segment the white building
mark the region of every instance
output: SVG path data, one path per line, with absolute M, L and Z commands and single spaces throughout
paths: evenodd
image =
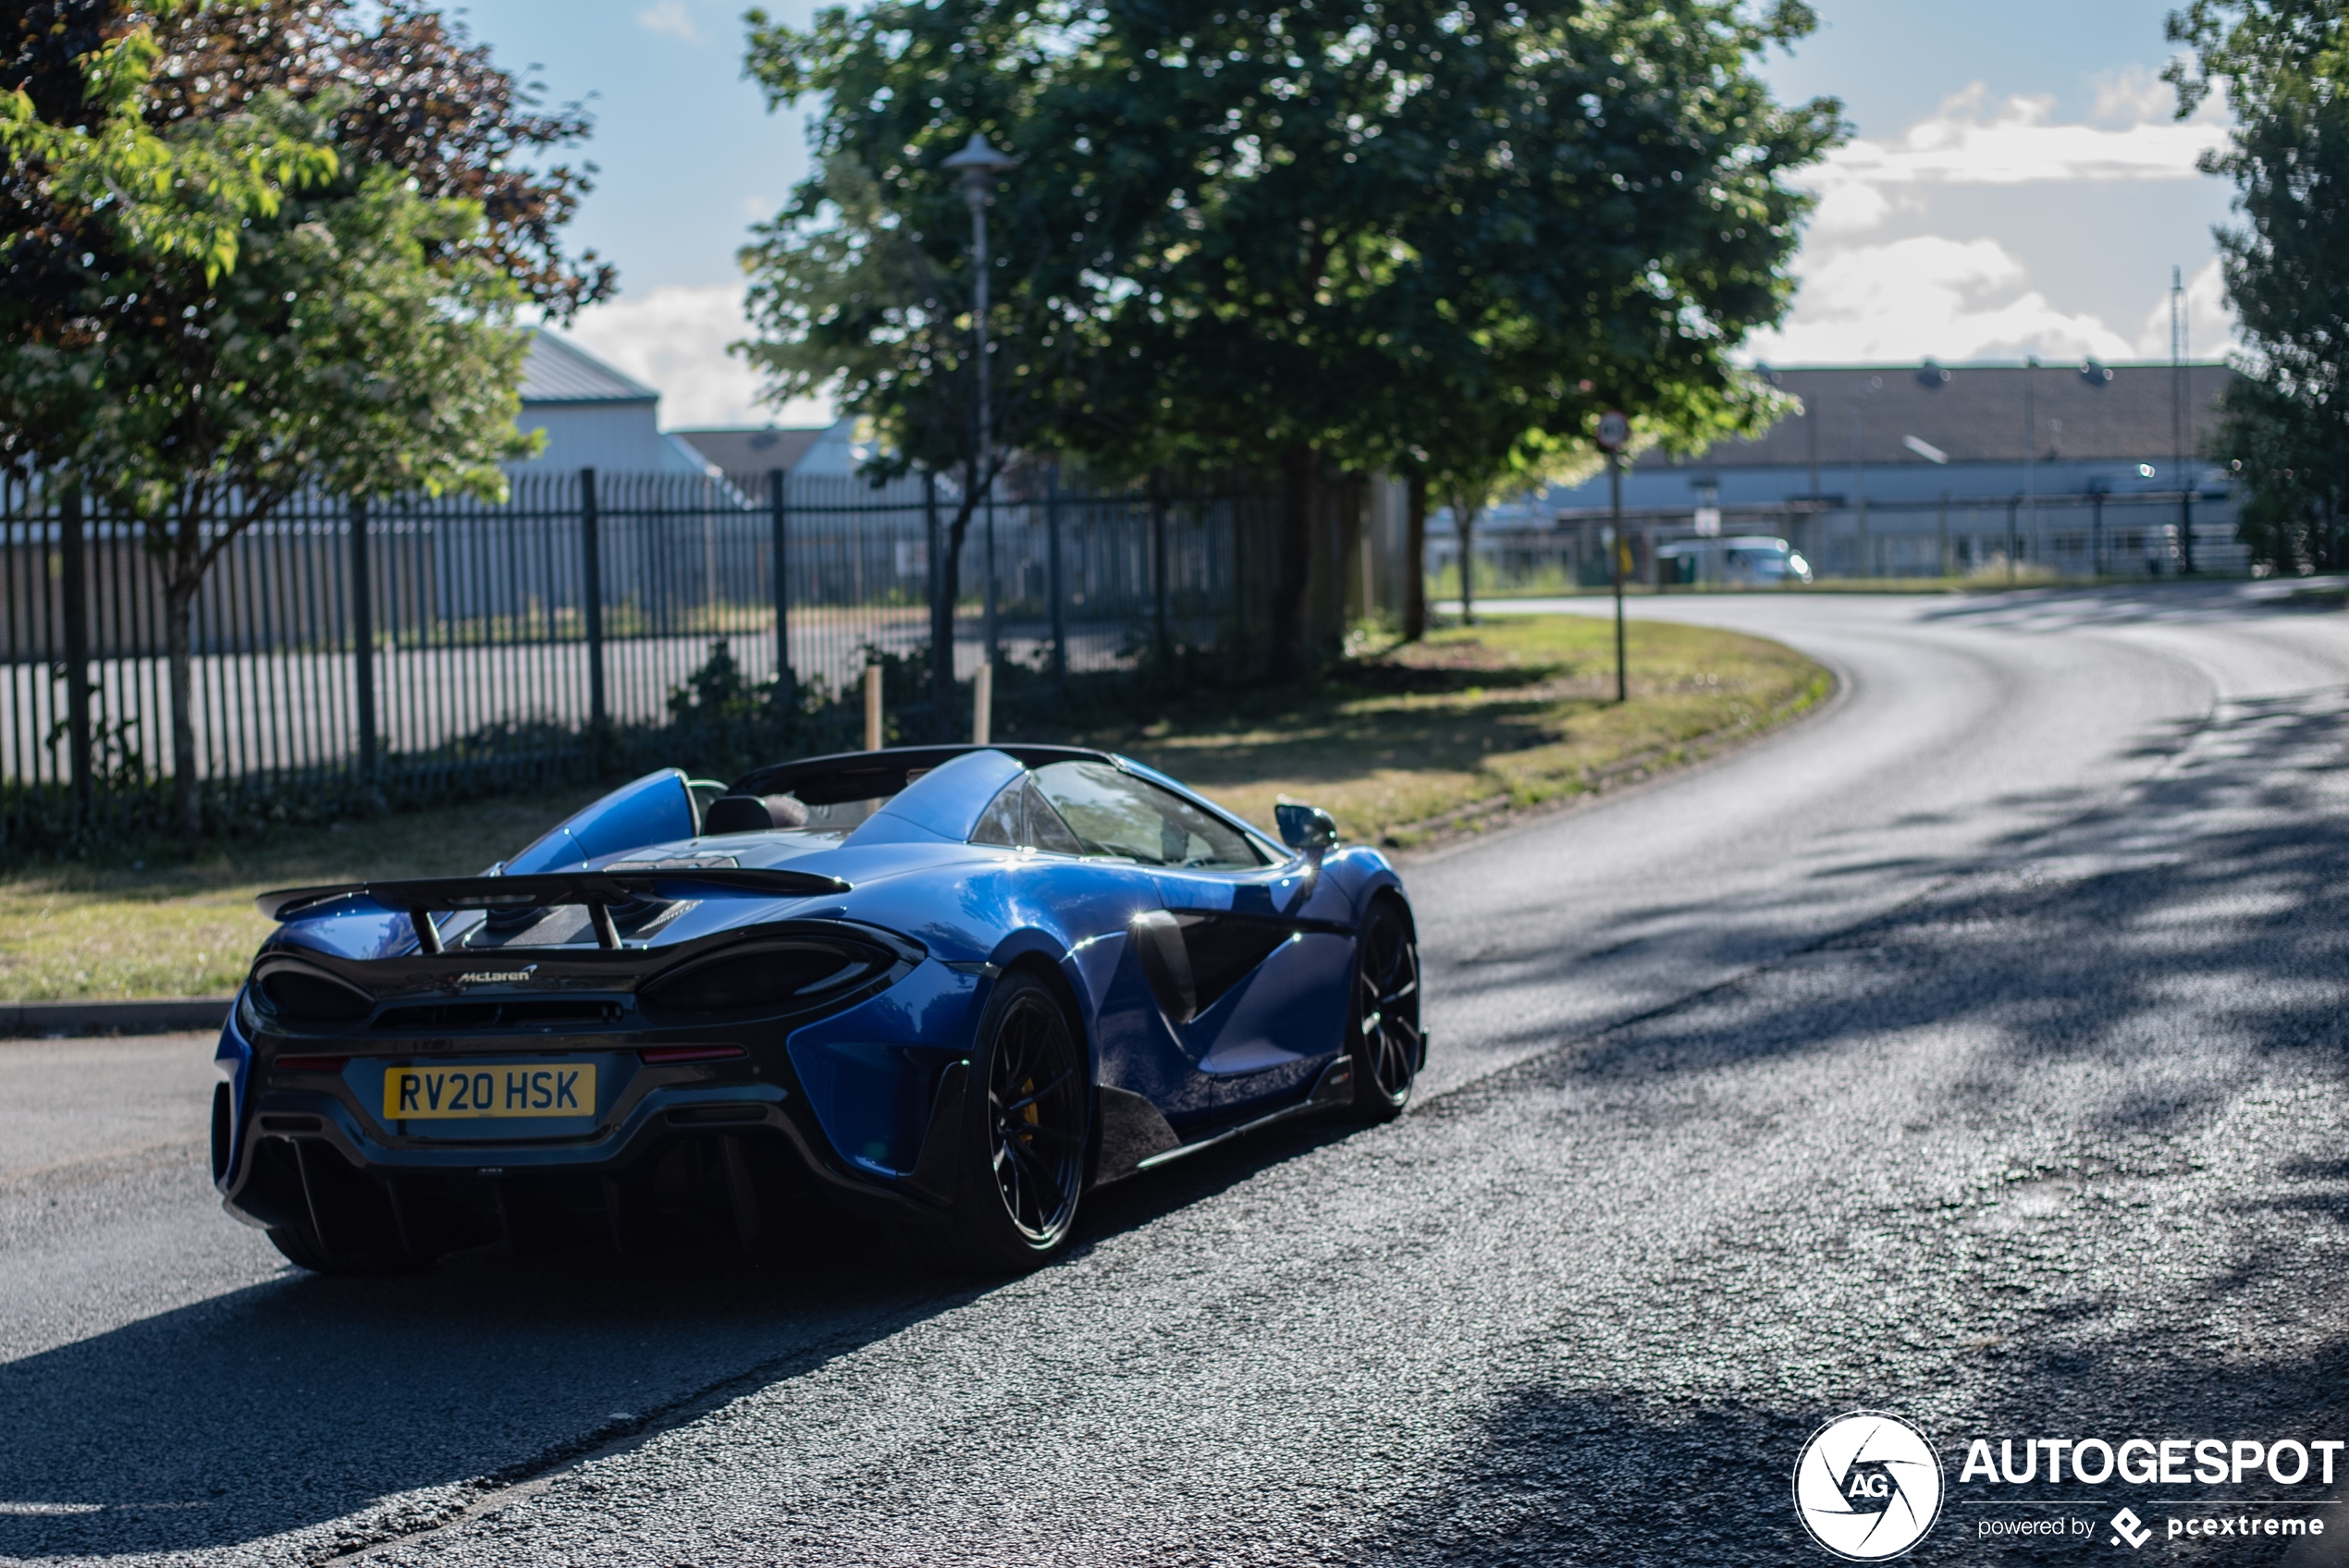
M 536 458 L 509 465 L 510 473 L 563 472 L 590 467 L 609 473 L 706 473 L 708 465 L 697 452 L 658 428 L 658 393 L 545 328 L 535 328 L 523 374 L 518 428 L 546 432 L 546 447 Z

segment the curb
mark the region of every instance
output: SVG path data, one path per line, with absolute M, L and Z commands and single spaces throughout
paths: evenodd
M 217 1030 L 225 1023 L 233 1002 L 232 998 L 178 998 L 110 1001 L 78 1001 L 0 1004 L 0 1039 L 11 1038 L 158 1034 Z

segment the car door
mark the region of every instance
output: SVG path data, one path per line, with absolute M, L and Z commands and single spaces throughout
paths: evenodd
M 1347 982 L 1352 949 L 1347 902 L 1302 860 L 1275 861 L 1245 834 L 1183 797 L 1104 762 L 1076 761 L 1048 765 L 1032 775 L 1039 794 L 1088 857 L 1130 864 L 1148 875 L 1160 905 L 1135 917 L 1131 942 L 1160 1025 L 1187 1070 L 1154 1098 L 1177 1127 L 1302 1093 L 1320 1067 L 1342 1049 Z

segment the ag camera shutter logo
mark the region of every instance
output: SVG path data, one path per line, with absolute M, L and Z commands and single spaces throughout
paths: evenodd
M 1798 1516 L 1812 1537 L 1829 1553 L 1851 1562 L 1880 1562 L 1903 1554 L 1931 1531 L 1943 1501 L 1944 1476 L 1937 1452 L 1919 1428 L 1896 1415 L 1861 1411 L 1837 1417 L 1814 1432 L 1799 1457 L 1793 1479 L 1793 1498 Z

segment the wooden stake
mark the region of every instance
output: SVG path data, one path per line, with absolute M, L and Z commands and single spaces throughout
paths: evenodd
M 982 662 L 975 672 L 974 693 L 973 743 L 987 746 L 990 741 L 992 667 L 991 662 Z
M 884 740 L 882 681 L 883 670 L 878 664 L 866 667 L 864 687 L 866 731 L 866 750 L 872 751 L 882 750 Z

